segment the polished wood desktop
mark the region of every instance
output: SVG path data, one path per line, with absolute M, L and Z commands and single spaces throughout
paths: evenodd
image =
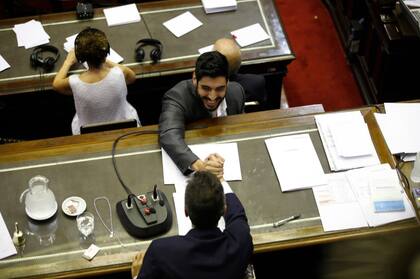
M 52 139 L 25 142 L 0 146 L 0 187 L 3 191 L 0 207 L 5 222 L 12 233 L 15 220 L 19 222 L 25 231 L 30 231 L 33 235 L 27 235 L 27 242 L 22 256 L 14 256 L 0 261 L 0 278 L 29 277 L 40 278 L 57 277 L 61 278 L 102 274 L 129 270 L 132 258 L 137 251 L 146 249 L 152 239 L 135 239 L 128 235 L 117 218 L 114 206 L 117 201 L 124 199 L 126 195 L 115 176 L 109 156 L 113 141 L 123 133 L 135 131 L 157 131 L 157 126 L 144 127 Z M 275 136 L 309 133 L 325 172 L 330 172 L 328 164 L 314 120 L 313 114 L 323 113 L 322 105 L 286 110 L 275 110 L 200 121 L 189 126 L 186 136 L 188 144 L 215 142 L 237 142 L 240 158 L 242 181 L 230 182 L 231 187 L 241 200 L 246 210 L 254 243 L 254 253 L 259 253 L 371 236 L 418 228 L 417 222 L 413 219 L 378 227 L 347 230 L 327 233 L 323 231 L 315 201 L 311 189 L 282 193 L 263 140 Z M 20 193 L 27 188 L 27 180 L 38 173 L 47 176 L 59 204 L 68 196 L 74 195 L 83 197 L 87 203 L 87 210 L 95 214 L 95 232 L 96 244 L 102 248 L 98 255 L 90 262 L 82 258 L 84 244 L 78 233 L 74 219 L 64 215 L 60 207 L 54 218 L 43 223 L 35 223 L 26 216 L 23 205 L 18 203 Z M 161 156 L 156 134 L 128 137 L 121 141 L 117 149 L 117 163 L 122 176 L 131 189 L 138 194 L 147 191 L 156 182 L 170 200 L 170 207 L 174 210 L 172 194 L 175 190 L 172 185 L 163 185 Z M 121 247 L 115 237 L 109 238 L 108 233 L 100 222 L 93 206 L 93 199 L 99 196 L 107 196 L 111 202 L 115 231 L 126 247 Z M 387 162 L 394 166 L 396 162 L 385 145 L 373 115 L 374 108 L 364 108 L 360 110 L 364 115 L 381 162 Z M 302 218 L 275 229 L 271 223 L 300 212 Z M 175 218 L 172 227 L 168 233 L 157 237 L 177 235 L 177 224 Z M 45 228 L 50 230 L 43 234 L 38 232 Z M 101 214 L 107 214 L 103 207 Z

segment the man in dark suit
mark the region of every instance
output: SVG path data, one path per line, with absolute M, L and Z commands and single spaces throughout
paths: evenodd
M 154 278 L 198 278 L 203 279 L 208 278 L 227 279 L 244 278 L 245 271 L 253 251 L 253 245 L 249 227 L 243 206 L 224 179 L 219 180 L 216 176 L 209 172 L 201 171 L 195 173 L 188 183 L 185 193 L 185 213 L 191 220 L 193 227 L 185 236 L 177 236 L 155 239 L 150 245 L 144 256 L 143 262 L 139 274 L 138 270 L 142 257 L 137 255 L 133 263 L 132 274 L 133 278 L 143 279 Z M 224 215 L 226 227 L 223 232 L 217 227 L 218 221 Z
M 213 49 L 220 52 L 222 54 L 227 58 L 229 65 L 229 80 L 237 82 L 245 89 L 246 102 L 257 101 L 261 107 L 265 106 L 267 96 L 265 79 L 263 75 L 251 74 L 244 74 L 238 73 L 242 61 L 241 56 L 241 52 L 239 47 L 233 39 L 226 38 L 222 38 L 217 40 L 214 44 Z
M 188 174 L 193 171 L 202 170 L 209 170 L 215 173 L 220 172 L 224 162 L 215 162 L 210 160 L 202 161 L 189 149 L 184 140 L 185 128 L 185 124 L 193 122 L 202 119 L 244 113 L 244 108 L 245 96 L 243 88 L 237 82 L 228 82 L 228 63 L 225 56 L 216 51 L 212 51 L 203 54 L 198 57 L 192 79 L 180 82 L 163 95 L 162 108 L 159 121 L 160 144 L 176 164 L 183 174 Z

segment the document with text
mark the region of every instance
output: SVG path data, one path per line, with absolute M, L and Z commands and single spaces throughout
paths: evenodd
M 309 134 L 302 134 L 300 135 L 286 136 L 267 139 L 265 142 L 280 185 L 282 192 L 307 188 L 319 185 L 325 185 L 327 180 L 316 152 L 311 140 Z

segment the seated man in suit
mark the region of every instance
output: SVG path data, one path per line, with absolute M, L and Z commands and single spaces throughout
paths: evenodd
M 176 164 L 183 174 L 188 174 L 193 171 L 202 170 L 208 170 L 216 172 L 215 168 L 220 171 L 223 166 L 223 161 L 201 160 L 189 149 L 184 140 L 185 126 L 187 124 L 202 119 L 244 113 L 244 107 L 245 97 L 243 88 L 237 82 L 228 82 L 228 63 L 225 57 L 217 51 L 213 51 L 202 54 L 198 57 L 192 79 L 179 82 L 179 83 L 165 93 L 163 97 L 162 106 L 159 122 L 160 144 Z
M 185 195 L 185 213 L 191 220 L 193 227 L 185 236 L 175 236 L 157 239 L 153 240 L 143 257 L 142 253 L 137 254 L 132 264 L 132 277 L 140 279 L 157 278 L 198 278 L 202 279 L 209 278 L 227 279 L 244 278 L 247 266 L 253 251 L 253 245 L 249 227 L 243 206 L 237 197 L 231 190 L 228 184 L 223 179 L 219 180 L 216 176 L 209 172 L 199 171 L 193 175 L 186 188 Z M 222 233 L 217 226 L 218 222 L 222 215 L 225 220 L 225 229 Z M 140 273 L 138 272 L 142 261 Z
M 258 101 L 260 105 L 264 107 L 266 102 L 267 95 L 266 90 L 265 78 L 261 75 L 251 74 L 243 74 L 237 73 L 241 65 L 241 52 L 239 47 L 233 39 L 226 38 L 222 38 L 217 40 L 214 44 L 213 49 L 220 52 L 227 58 L 229 65 L 229 77 L 230 81 L 234 81 L 239 83 L 245 89 L 246 102 Z

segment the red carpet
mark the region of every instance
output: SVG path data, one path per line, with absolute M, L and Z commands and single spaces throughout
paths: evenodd
M 276 5 L 293 51 L 297 57 L 288 67 L 288 73 L 284 80 L 285 91 L 288 99 L 289 107 L 321 103 L 326 111 L 331 111 L 362 106 L 364 102 L 350 67 L 346 62 L 345 55 L 333 22 L 326 7 L 321 0 L 276 0 Z

